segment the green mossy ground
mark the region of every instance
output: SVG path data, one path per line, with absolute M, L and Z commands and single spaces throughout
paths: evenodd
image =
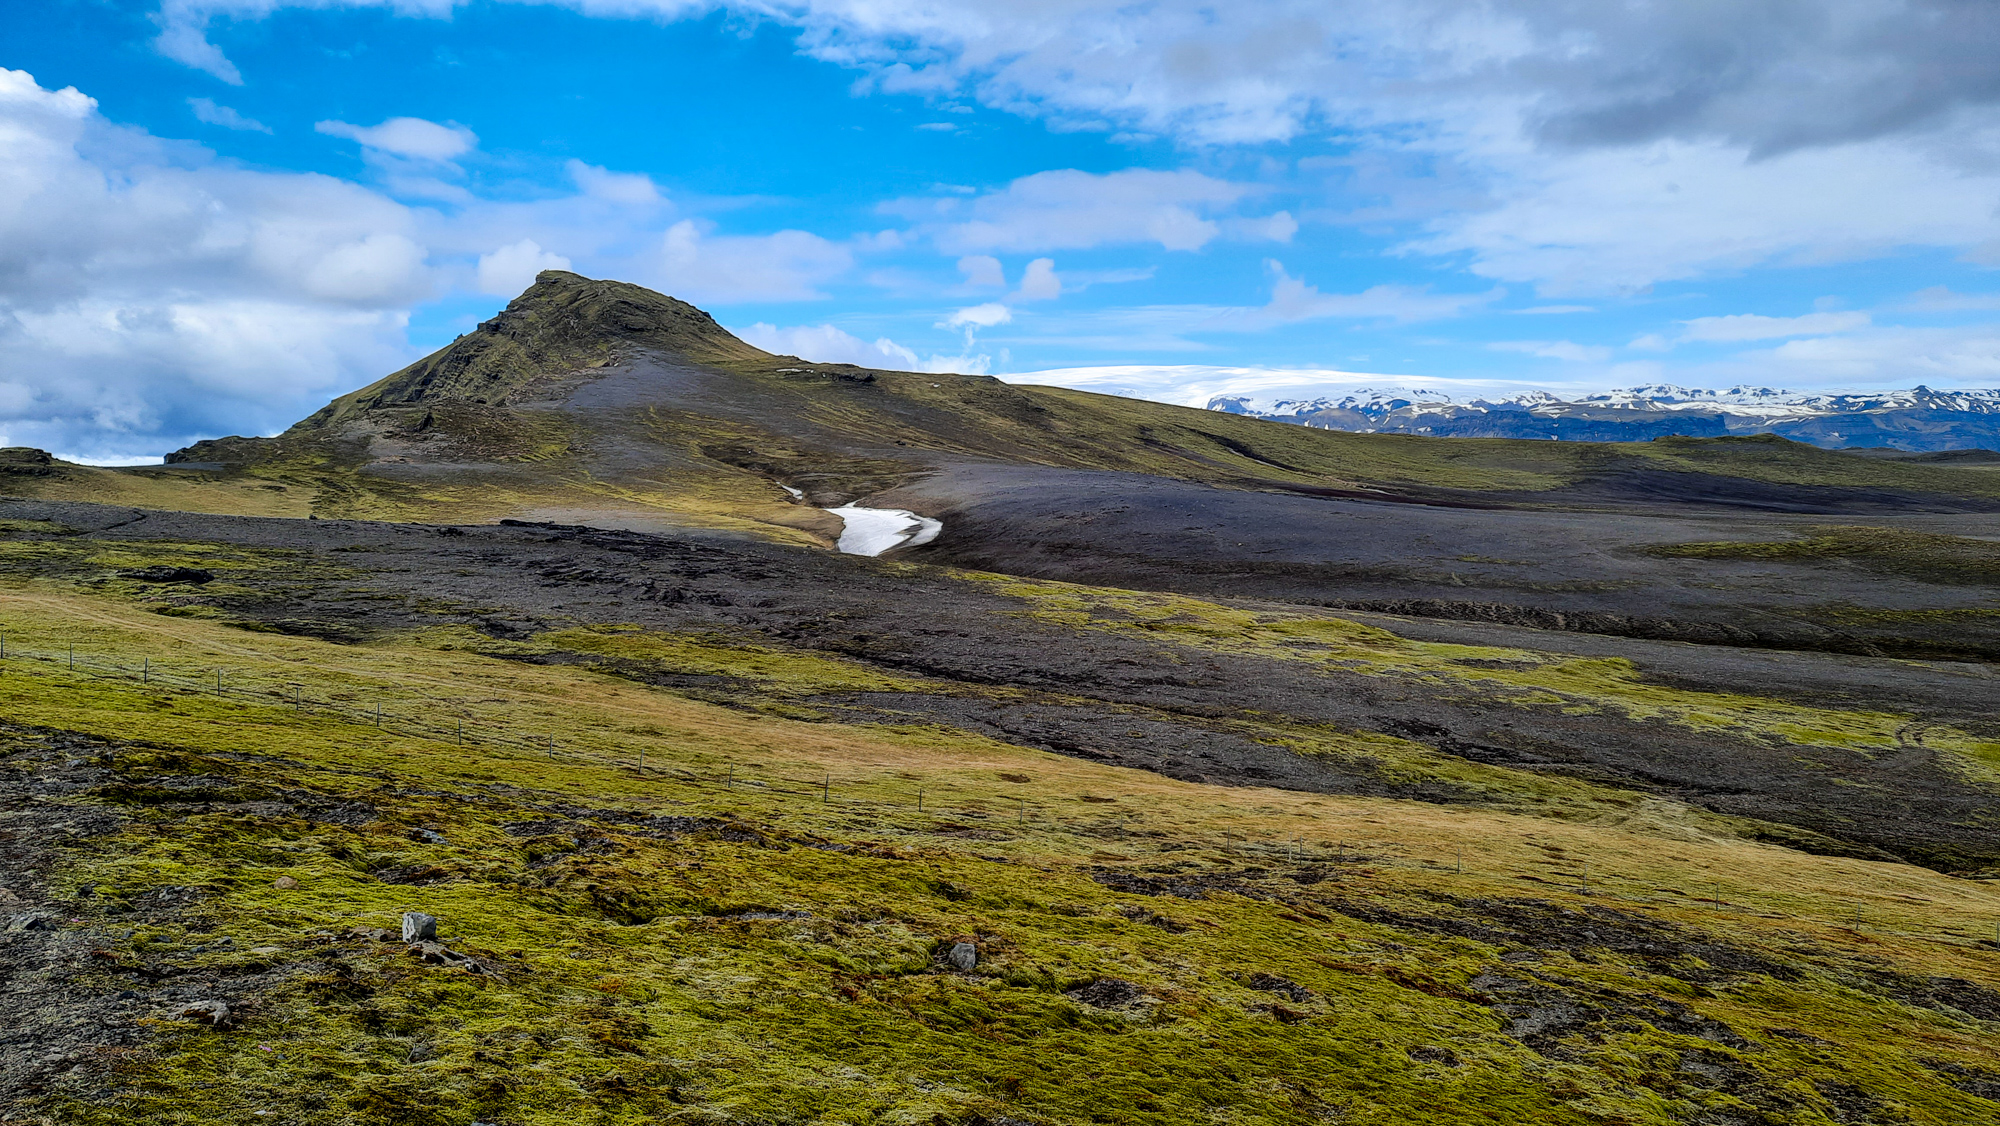
M 36 770 L 37 729 L 86 733 L 115 779 L 66 800 L 117 812 L 124 828 L 63 858 L 58 885 L 103 953 L 89 979 L 106 991 L 193 970 L 258 985 L 238 1027 L 218 1031 L 158 1015 L 153 1046 L 118 1063 L 111 1093 L 73 1091 L 44 1111 L 60 1122 L 507 1123 L 1369 1123 L 2000 1122 L 2000 1106 L 1954 1086 L 1954 1075 L 2000 1071 L 1994 1024 L 1924 998 L 1935 974 L 2000 985 L 2000 957 L 1974 943 L 2000 911 L 1989 886 L 1907 867 L 1816 857 L 1736 840 L 1394 802 L 1184 784 L 940 731 L 800 723 L 643 687 L 615 666 L 645 661 L 723 671 L 774 697 L 878 676 L 838 659 L 783 653 L 714 636 L 559 630 L 527 644 L 609 660 L 606 670 L 531 664 L 436 630 L 392 644 L 342 646 L 148 613 L 130 601 L 19 587 L 4 605 L 10 637 L 68 632 L 99 668 L 165 649 L 192 667 L 225 661 L 245 681 L 306 676 L 323 691 L 551 731 L 560 755 L 415 739 L 246 699 L 161 691 L 17 658 L 0 667 L 4 768 Z M 1347 658 L 1443 669 L 1450 656 L 1364 627 L 1313 630 L 1252 621 L 1244 644 L 1336 644 Z M 428 964 L 355 928 L 392 927 L 411 908 L 441 916 L 441 939 L 489 972 Z M 1119 603 L 1126 624 L 1218 643 L 1214 607 Z M 1110 616 L 1066 587 L 1022 592 L 1036 611 Z M 1549 692 L 1628 693 L 1614 671 L 1571 670 Z M 1127 1003 L 1094 1005 L 1067 995 L 1106 977 L 1131 984 Z M 982 951 L 972 973 L 951 971 L 938 954 L 963 939 Z M 179 915 L 147 913 L 160 888 L 193 889 Z M 1309 991 L 1274 994 L 1261 973 Z
M 1873 572 L 1933 583 L 2000 586 L 2000 544 L 1988 540 L 1869 526 L 1829 526 L 1809 529 L 1796 538 L 1779 541 L 1730 541 L 1661 545 L 1650 550 L 1663 557 L 1789 562 L 1808 565 L 1845 564 Z

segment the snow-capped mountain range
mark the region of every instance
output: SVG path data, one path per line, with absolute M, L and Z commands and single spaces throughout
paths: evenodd
M 1887 447 L 1915 451 L 2000 447 L 2000 389 L 1938 391 L 1924 387 L 1870 393 L 1804 394 L 1770 388 L 1740 386 L 1721 391 L 1652 384 L 1566 399 L 1539 391 L 1494 398 L 1459 398 L 1443 392 L 1415 387 L 1359 388 L 1336 397 L 1280 398 L 1228 395 L 1211 398 L 1208 409 L 1328 429 L 1461 437 L 1496 437 L 1602 441 L 1636 441 L 1671 435 L 1720 436 L 1772 433 L 1828 448 Z

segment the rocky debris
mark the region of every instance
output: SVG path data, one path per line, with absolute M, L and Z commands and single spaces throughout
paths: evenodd
M 1086 985 L 1064 991 L 1064 995 L 1072 1000 L 1092 1007 L 1106 1009 L 1125 1009 L 1158 1000 L 1145 992 L 1142 988 L 1132 982 L 1117 978 L 1101 977 Z
M 1242 877 L 1264 875 L 1263 871 L 1248 871 L 1240 873 L 1174 873 L 1151 877 L 1125 869 L 1097 868 L 1090 872 L 1091 879 L 1100 884 L 1124 893 L 1192 899 L 1204 898 L 1212 893 L 1225 892 L 1252 898 L 1268 899 L 1273 897 L 1248 882 Z
M 0 447 L 0 475 L 23 476 L 51 476 L 54 471 L 54 458 L 46 451 L 31 447 Z
M 952 944 L 946 953 L 946 960 L 954 968 L 962 972 L 970 973 L 978 963 L 978 949 L 973 943 L 961 941 Z
M 294 878 L 290 876 L 280 876 L 274 880 L 272 886 L 277 889 L 282 890 L 291 890 L 295 889 L 299 886 L 299 882 Z
M 407 943 L 418 943 L 435 939 L 438 920 L 435 916 L 420 912 L 407 912 L 402 917 L 402 940 Z
M 1460 1058 L 1452 1049 L 1439 1045 L 1424 1044 L 1412 1046 L 1406 1050 L 1408 1055 L 1414 1061 L 1455 1067 L 1461 1063 Z
M 1457 913 L 1423 914 L 1382 903 L 1341 898 L 1322 902 L 1321 906 L 1362 921 L 1425 933 L 1452 935 L 1494 945 L 1538 952 L 1563 951 L 1577 957 L 1607 951 L 1635 959 L 1653 972 L 1699 984 L 1711 984 L 1760 975 L 1783 981 L 1798 980 L 1800 969 L 1757 952 L 1711 941 L 1706 936 L 1625 910 L 1593 904 L 1580 910 L 1537 899 L 1495 899 L 1433 895 L 1426 898 Z M 1504 954 L 1506 961 L 1521 960 Z
M 46 912 L 29 912 L 9 917 L 4 931 L 10 933 L 41 930 L 53 930 L 57 928 L 56 917 Z
M 188 1004 L 174 1011 L 172 1019 L 187 1020 L 210 1025 L 218 1028 L 227 1027 L 232 1023 L 232 1013 L 228 1004 L 220 1000 L 208 1000 Z
M 447 843 L 447 838 L 441 833 L 431 829 L 419 827 L 411 830 L 409 835 L 411 839 L 424 843 L 440 845 Z
M 144 582 L 160 584 L 188 583 L 198 585 L 209 583 L 215 579 L 213 573 L 204 569 L 170 565 L 155 565 L 116 572 L 118 577 Z
M 450 869 L 436 865 L 417 863 L 373 869 L 369 874 L 382 883 L 406 886 L 426 886 L 447 881 L 455 876 Z
M 1305 1004 L 1314 998 L 1312 991 L 1284 977 L 1261 972 L 1252 975 L 1243 980 L 1243 984 L 1253 989 L 1282 996 L 1297 1004 Z

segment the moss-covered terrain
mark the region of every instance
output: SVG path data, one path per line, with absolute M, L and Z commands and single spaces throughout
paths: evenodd
M 1794 538 L 1777 541 L 1726 541 L 1665 545 L 1651 549 L 1662 557 L 1773 561 L 1812 565 L 1843 564 L 1877 573 L 1936 583 L 1989 586 L 2000 585 L 2000 541 L 1881 527 L 1857 526 L 1810 527 Z
M 1989 880 L 1914 867 L 1880 850 L 1663 792 L 1637 775 L 1491 759 L 1511 730 L 1549 741 L 1588 731 L 1714 756 L 1775 751 L 1835 808 L 1909 808 L 1919 761 L 1956 774 L 1991 836 L 1996 751 L 1978 724 L 1942 714 L 1670 682 L 1638 663 L 1414 638 L 1332 615 L 830 557 L 809 551 L 538 528 L 423 529 L 326 521 L 273 545 L 284 524 L 154 516 L 134 526 L 77 508 L 9 515 L 0 552 L 0 776 L 5 854 L 8 1059 L 0 1071 L 16 1115 L 53 1123 L 943 1122 L 1782 1123 L 2000 1121 L 2000 899 Z M 1913 822 L 1871 827 L 1883 843 L 1950 855 Z M 1365 697 L 1374 727 L 1317 710 L 1340 696 Z M 441 919 L 431 944 L 399 940 L 410 911 Z
M 59 1003 L 19 1018 L 58 1058 L 31 1074 L 20 1109 L 54 1122 L 538 1123 L 555 1122 L 1995 1122 L 2000 953 L 1989 939 L 2000 905 L 1987 884 L 1718 837 L 1264 789 L 1215 789 L 923 727 L 829 726 L 708 703 L 601 671 L 493 657 L 439 635 L 356 648 L 153 614 L 116 601 L 40 594 L 5 603 L 13 654 L 0 671 L 0 782 L 9 787 L 15 912 L 39 905 L 53 917 L 9 936 L 9 958 L 37 947 L 77 952 L 64 1002 L 111 997 L 105 1024 L 144 1032 L 99 1050 Z M 747 680 L 798 684 L 857 672 L 705 640 L 609 632 L 543 638 L 548 645 L 729 671 Z M 417 737 L 336 717 L 334 693 L 554 738 L 556 751 Z M 307 682 L 306 705 L 140 684 L 123 673 L 140 653 L 166 653 L 165 676 L 226 662 L 232 683 Z M 77 628 L 79 667 L 25 657 L 20 644 L 61 622 Z M 405 910 L 439 916 L 438 948 L 392 941 Z M 93 829 L 23 850 L 29 821 Z M 210 999 L 230 1007 L 220 1026 L 177 1015 Z M 970 970 L 945 957 L 961 941 L 978 951 Z

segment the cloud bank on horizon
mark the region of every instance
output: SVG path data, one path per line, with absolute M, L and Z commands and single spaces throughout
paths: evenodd
M 1584 390 L 1643 383 L 1825 387 L 2000 385 L 2000 8 L 1981 0 L 1751 0 L 1725 9 L 1635 2 L 1254 0 L 1248 4 L 853 0 L 484 0 L 148 0 L 96 7 L 83 19 L 16 9 L 0 79 L 0 441 L 106 460 L 159 453 L 203 436 L 273 429 L 451 339 L 548 267 L 628 279 L 707 306 L 759 347 L 818 359 L 922 370 L 1024 373 L 1188 403 L 1265 386 L 1384 384 Z

